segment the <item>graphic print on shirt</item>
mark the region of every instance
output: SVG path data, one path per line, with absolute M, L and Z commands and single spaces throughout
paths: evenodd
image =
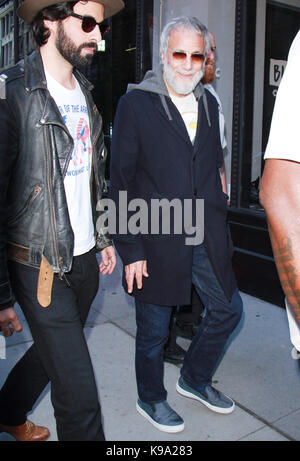
M 192 143 L 194 142 L 196 136 L 198 120 L 198 104 L 196 99 L 193 93 L 184 97 L 170 96 L 173 102 L 177 108 L 185 124 L 187 131 Z
M 183 119 L 185 123 L 189 134 L 192 140 L 195 138 L 197 129 L 197 121 L 198 115 L 197 111 L 186 111 L 181 114 Z
M 74 140 L 74 147 L 70 161 L 69 167 L 66 176 L 77 176 L 85 172 L 90 170 L 92 150 L 90 139 L 90 131 L 87 116 L 87 106 L 79 106 L 67 105 L 59 107 L 62 117 L 70 132 Z
M 88 144 L 90 132 L 88 123 L 84 118 L 80 118 L 77 128 L 74 149 L 71 159 L 75 168 L 83 165 L 84 161 L 83 155 L 89 154 L 89 159 L 92 153 L 92 147 Z

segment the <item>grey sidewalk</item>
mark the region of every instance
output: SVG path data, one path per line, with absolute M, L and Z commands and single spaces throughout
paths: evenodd
M 286 315 L 284 310 L 242 293 L 244 304 L 244 317 L 228 346 L 221 363 L 214 377 L 214 385 L 232 397 L 236 403 L 236 410 L 230 415 L 215 414 L 197 402 L 180 396 L 174 388 L 179 375 L 179 367 L 167 363 L 165 367 L 165 384 L 169 394 L 169 403 L 185 419 L 186 429 L 178 435 L 161 433 L 135 411 L 136 391 L 134 364 L 135 315 L 132 298 L 125 294 L 121 286 L 121 263 L 111 277 L 106 276 L 101 279 L 100 289 L 92 307 L 85 330 L 98 385 L 103 414 L 105 434 L 108 441 L 277 441 L 300 440 L 300 400 L 299 396 L 300 374 L 297 362 L 292 359 Z M 22 313 L 19 313 L 23 323 L 23 332 L 8 339 L 6 343 L 6 360 L 0 360 L 0 387 L 12 366 L 30 345 L 32 340 Z M 48 426 L 51 432 L 51 440 L 57 440 L 52 406 L 48 387 L 29 417 L 36 423 Z M 178 343 L 186 349 L 190 341 L 179 338 Z M 13 440 L 6 434 L 0 434 L 0 441 Z M 4 353 L 4 348 L 0 349 L 0 358 Z

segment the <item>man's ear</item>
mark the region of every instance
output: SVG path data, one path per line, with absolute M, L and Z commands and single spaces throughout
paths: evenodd
M 57 29 L 57 23 L 58 23 L 57 21 L 53 21 L 45 19 L 44 21 L 44 25 L 51 33 L 55 33 Z
M 161 63 L 164 64 L 164 58 L 165 60 L 164 55 L 164 54 L 165 53 L 161 52 Z

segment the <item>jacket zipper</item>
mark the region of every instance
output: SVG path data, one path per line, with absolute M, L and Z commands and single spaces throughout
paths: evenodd
M 59 251 L 57 235 L 57 229 L 56 225 L 55 212 L 53 198 L 53 191 L 51 179 L 51 173 L 52 165 L 50 151 L 50 138 L 49 140 L 50 132 L 50 127 L 47 127 L 47 133 L 48 137 L 47 148 L 48 171 L 48 178 L 47 176 L 50 199 L 50 202 L 52 218 L 52 225 L 54 240 L 55 244 L 56 258 L 57 265 L 59 269 L 59 278 L 62 279 L 64 273 L 61 267 L 61 258 L 59 255 Z

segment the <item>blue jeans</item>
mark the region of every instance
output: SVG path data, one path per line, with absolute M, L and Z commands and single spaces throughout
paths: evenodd
M 181 373 L 185 380 L 196 389 L 211 384 L 213 374 L 229 337 L 241 319 L 242 311 L 242 301 L 238 291 L 235 291 L 229 303 L 215 275 L 203 245 L 194 247 L 192 273 L 192 281 L 205 307 L 205 315 L 194 337 L 186 354 Z M 136 319 L 137 323 L 136 346 L 136 377 L 139 398 L 144 402 L 151 403 L 157 403 L 167 399 L 167 392 L 163 384 L 164 364 L 164 348 L 169 336 L 169 324 L 173 307 L 160 306 L 142 302 L 136 299 Z

